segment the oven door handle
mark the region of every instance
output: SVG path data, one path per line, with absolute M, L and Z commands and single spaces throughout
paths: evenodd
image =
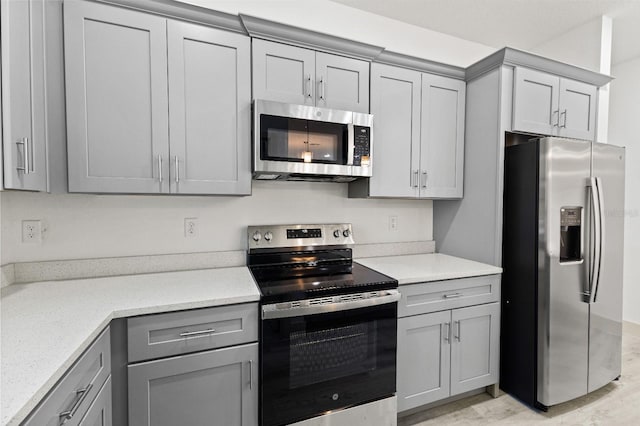
M 382 305 L 397 302 L 401 297 L 400 293 L 396 290 L 385 290 L 375 296 L 371 296 L 370 293 L 364 293 L 370 296 L 357 299 L 357 295 L 352 295 L 334 296 L 332 301 L 323 303 L 313 304 L 313 299 L 303 301 L 309 304 L 303 306 L 282 306 L 288 304 L 270 304 L 262 306 L 262 319 L 272 319 L 294 317 L 336 312 L 341 311 Z

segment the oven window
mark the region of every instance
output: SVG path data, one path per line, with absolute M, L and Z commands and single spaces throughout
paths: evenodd
M 363 323 L 327 329 L 292 332 L 290 336 L 290 365 L 289 388 L 294 389 L 315 384 L 324 381 L 338 379 L 352 375 L 357 375 L 375 369 L 376 363 L 375 341 L 376 337 L 376 325 L 374 320 L 372 323 Z
M 336 312 L 267 320 L 262 320 L 261 351 L 261 414 L 263 426 L 279 426 L 310 418 L 328 411 L 368 402 L 393 395 L 396 389 L 396 369 L 397 303 Z
M 319 163 L 345 165 L 347 156 L 347 145 L 348 129 L 346 124 L 331 123 L 266 115 L 260 115 L 261 160 L 266 160 Z

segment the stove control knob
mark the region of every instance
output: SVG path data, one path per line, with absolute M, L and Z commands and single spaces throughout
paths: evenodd
M 346 238 L 348 238 L 351 234 L 350 230 L 349 229 L 345 229 L 343 232 L 343 236 Z
M 255 231 L 253 235 L 252 236 L 253 240 L 256 242 L 260 241 L 262 237 L 261 233 L 259 231 Z
M 271 241 L 273 237 L 273 234 L 271 232 L 267 231 L 264 235 L 264 239 L 267 241 Z
M 339 238 L 341 234 L 340 232 L 341 231 L 337 229 L 335 230 L 334 230 L 333 234 L 335 238 Z

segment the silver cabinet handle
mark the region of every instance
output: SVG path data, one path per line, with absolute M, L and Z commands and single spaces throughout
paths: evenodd
M 448 299 L 453 298 L 457 298 L 463 296 L 463 294 L 461 293 L 452 293 L 448 294 L 444 294 L 443 297 L 443 298 Z
M 179 183 L 179 177 L 180 173 L 179 166 L 179 159 L 177 155 L 174 157 L 175 163 L 175 182 L 178 183 Z
M 31 173 L 30 157 L 29 146 L 29 137 L 25 137 L 20 140 L 16 142 L 16 145 L 22 145 L 22 150 L 23 156 L 22 167 L 16 167 L 16 170 L 21 171 L 26 175 Z
M 321 78 L 320 76 L 320 99 L 325 100 L 326 100 L 325 95 L 325 83 L 323 75 Z
M 552 112 L 552 121 L 554 115 L 556 116 L 556 120 L 555 123 L 552 124 L 554 128 L 559 126 L 559 110 L 556 110 Z
M 77 398 L 76 400 L 70 409 L 62 412 L 59 415 L 60 422 L 59 425 L 63 425 L 74 416 L 84 400 L 88 395 L 94 384 L 89 383 L 86 387 L 75 392 Z
M 307 90 L 307 97 L 310 98 L 312 97 L 312 93 L 311 86 L 312 88 L 311 79 L 311 74 L 307 74 L 306 82 Z
M 158 158 L 158 178 L 160 183 L 164 182 L 163 181 L 162 168 L 162 157 L 159 153 Z
M 444 339 L 445 342 L 449 343 L 450 341 L 450 324 L 451 323 L 447 322 L 443 324 L 443 325 L 446 331 L 443 333 Z
M 253 387 L 253 360 L 249 360 L 249 388 L 252 389 Z
M 567 109 L 565 109 L 561 114 L 560 112 L 560 116 L 564 116 L 563 124 L 558 126 L 561 128 L 566 128 L 567 122 Z
M 418 188 L 419 186 L 419 172 L 418 170 L 414 170 L 413 172 L 412 179 L 412 185 L 414 188 Z
M 206 334 L 211 334 L 215 332 L 216 330 L 212 328 L 209 329 L 196 331 L 190 332 L 192 331 L 188 331 L 178 334 L 182 337 L 189 337 Z
M 459 343 L 461 340 L 461 324 L 459 320 L 454 323 L 457 324 L 457 334 L 455 335 L 454 336 Z
M 426 171 L 423 171 L 422 174 L 422 188 L 427 188 L 427 183 L 428 175 Z

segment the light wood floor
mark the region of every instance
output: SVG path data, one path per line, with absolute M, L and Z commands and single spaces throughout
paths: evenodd
M 611 383 L 595 392 L 578 399 L 552 407 L 545 413 L 532 410 L 507 394 L 494 399 L 487 394 L 480 394 L 402 418 L 398 422 L 398 426 L 459 425 L 520 425 L 533 424 L 556 425 L 640 425 L 640 325 L 625 323 L 623 328 L 622 375 L 619 381 Z

